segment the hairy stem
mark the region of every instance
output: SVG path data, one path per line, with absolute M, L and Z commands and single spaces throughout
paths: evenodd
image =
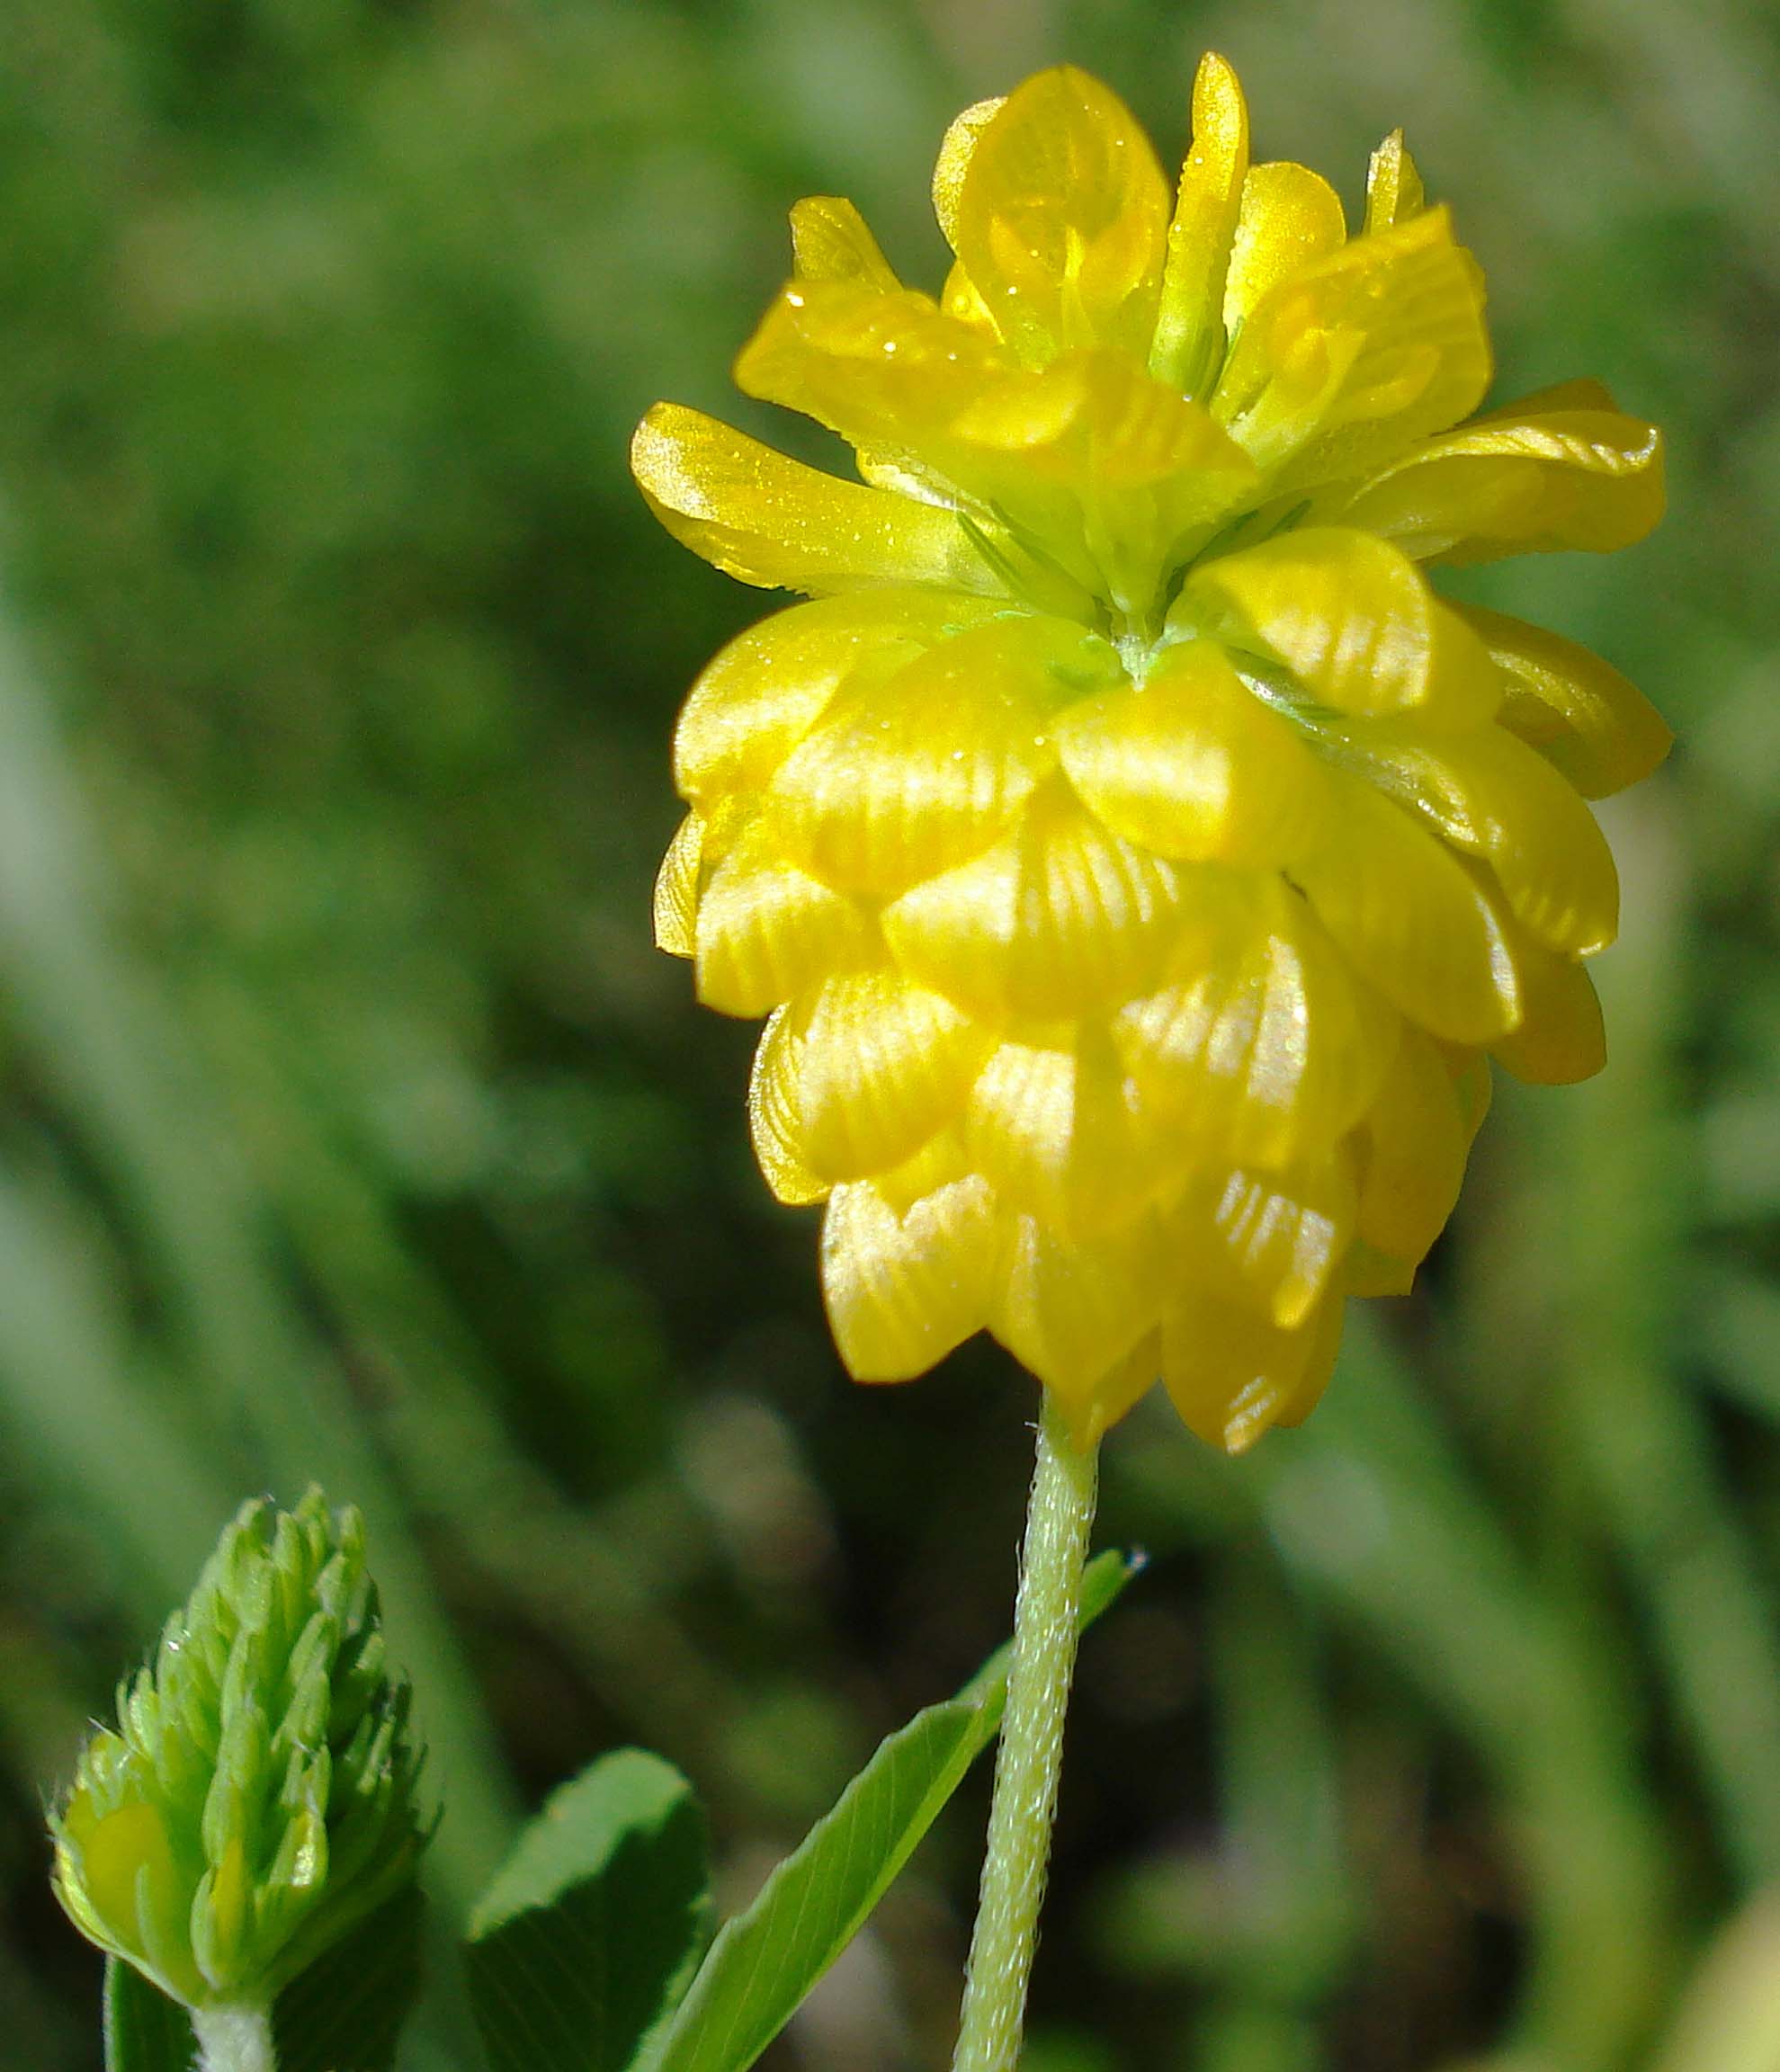
M 200 2047 L 201 2072 L 277 2072 L 271 2013 L 266 2007 L 244 2004 L 219 2005 L 192 2011 L 192 2022 Z
M 1096 1505 L 1097 1448 L 1078 1449 L 1047 1391 L 1040 1430 L 1017 1600 L 1006 1707 L 999 1739 L 979 1909 L 971 1949 L 953 2072 L 1013 2072 L 1020 2053 L 1025 2001 L 1050 1853 L 1066 1711 L 1077 1649 L 1081 1577 Z

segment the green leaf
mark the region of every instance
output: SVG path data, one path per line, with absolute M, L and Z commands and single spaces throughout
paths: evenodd
M 196 2042 L 186 2011 L 125 1962 L 112 1957 L 106 1961 L 103 1999 L 103 2033 L 106 2072 L 190 2072 L 196 2059 Z
M 793 1853 L 776 1868 L 749 1908 L 724 1925 L 649 2064 L 649 2072 L 747 2072 L 864 1922 L 975 1759 L 995 1737 L 1005 1705 L 1009 1648 L 1003 1648 L 954 1699 L 928 1708 L 888 1738 Z M 1110 1605 L 1141 1565 L 1140 1558 L 1110 1551 L 1090 1563 L 1084 1576 L 1081 1621 L 1085 1627 Z
M 398 2039 L 419 1990 L 424 1902 L 417 1888 L 411 1886 L 367 1917 L 303 1970 L 278 1997 L 273 2013 L 279 2072 L 390 2072 Z
M 471 2004 L 494 2072 L 622 2072 L 638 2060 L 650 2035 L 680 1998 L 709 1941 L 711 1926 L 707 1842 L 702 1814 L 684 1779 L 666 1763 L 642 1751 L 626 1750 L 604 1757 L 556 1794 L 525 1832 L 477 1909 L 465 1957 Z

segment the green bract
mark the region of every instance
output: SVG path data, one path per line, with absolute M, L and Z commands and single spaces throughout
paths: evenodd
M 331 1942 L 410 1880 L 431 1826 L 416 1804 L 423 1752 L 409 1728 L 410 1685 L 388 1667 L 378 1593 L 366 1569 L 362 1519 L 353 1507 L 333 1512 L 314 1487 L 287 1514 L 263 1500 L 246 1504 L 223 1534 L 188 1603 L 168 1621 L 152 1663 L 119 1688 L 117 1730 L 101 1729 L 85 1747 L 67 1801 L 53 1818 L 57 1895 L 79 1929 L 190 2007 L 270 2001 Z

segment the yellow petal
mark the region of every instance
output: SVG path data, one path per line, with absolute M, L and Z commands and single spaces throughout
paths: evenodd
M 1421 1261 L 1446 1223 L 1457 1201 L 1470 1141 L 1454 1081 L 1436 1046 L 1414 1029 L 1405 1029 L 1402 1043 L 1365 1121 L 1357 1229 L 1363 1241 L 1412 1268 Z
M 1368 169 L 1365 233 L 1371 235 L 1391 228 L 1422 213 L 1427 205 L 1421 176 L 1399 130 L 1391 133 L 1373 154 Z
M 951 1126 L 939 1131 L 902 1164 L 874 1174 L 871 1184 L 900 1219 L 916 1201 L 971 1175 L 973 1170 L 959 1129 Z
M 1339 831 L 1293 870 L 1321 920 L 1361 972 L 1404 1014 L 1430 1032 L 1457 1042 L 1492 1042 L 1517 1025 L 1522 1010 L 1519 981 L 1503 920 L 1482 887 L 1439 840 L 1362 780 L 1335 772 L 1342 799 L 1331 825 Z
M 1296 1329 L 1282 1329 L 1257 1311 L 1202 1287 L 1188 1287 L 1167 1314 L 1162 1334 L 1162 1379 L 1180 1416 L 1197 1437 L 1234 1455 L 1245 1451 L 1273 1424 L 1302 1416 L 1326 1384 L 1338 1346 L 1343 1305 L 1338 1291 L 1320 1304 L 1312 1317 Z
M 1055 1397 L 1076 1445 L 1084 1451 L 1093 1446 L 1157 1383 L 1161 1372 L 1161 1335 L 1154 1330 L 1083 1390 L 1066 1398 Z
M 832 973 L 869 961 L 878 949 L 877 931 L 858 905 L 770 853 L 760 840 L 745 838 L 713 871 L 699 905 L 695 930 L 697 994 L 703 1004 L 725 1013 L 747 1016 L 764 1014 L 818 984 Z
M 1222 320 L 1227 333 L 1237 333 L 1269 290 L 1310 264 L 1341 249 L 1346 239 L 1346 221 L 1340 201 L 1328 183 L 1310 169 L 1289 161 L 1253 165 L 1244 179 L 1223 294 Z
M 1202 639 L 1168 648 L 1140 688 L 1128 683 L 1070 707 L 1056 722 L 1062 765 L 1078 796 L 1114 833 L 1166 856 L 1240 864 L 1284 863 L 1316 839 L 1328 799 L 1324 771 L 1297 728 L 1248 691 L 1217 643 Z
M 1623 675 L 1591 651 L 1554 633 L 1480 606 L 1457 606 L 1459 612 L 1480 637 L 1509 687 L 1498 718 L 1501 725 L 1536 749 L 1587 799 L 1606 797 L 1646 777 L 1661 763 L 1674 741 L 1671 731 L 1652 705 Z
M 1319 1159 L 1278 1173 L 1238 1167 L 1230 1174 L 1216 1199 L 1212 1220 L 1226 1257 L 1250 1294 L 1265 1306 L 1275 1325 L 1290 1331 L 1303 1324 L 1331 1282 L 1353 1236 L 1357 1204 L 1353 1157 L 1344 1147 Z
M 653 511 L 673 535 L 724 572 L 752 585 L 824 594 L 884 585 L 924 584 L 997 595 L 1000 585 L 955 514 L 859 484 L 845 482 L 794 461 L 695 410 L 663 402 L 650 409 L 632 439 L 631 469 Z
M 653 907 L 654 936 L 657 947 L 669 954 L 684 958 L 693 957 L 703 823 L 695 811 L 684 817 L 669 846 L 656 880 Z
M 1122 347 L 1142 362 L 1153 330 L 1167 237 L 1170 199 L 1149 142 L 1130 112 L 1109 89 L 1071 67 L 1041 73 L 1020 86 L 979 131 L 958 193 L 953 240 L 960 258 L 1010 345 L 1030 364 L 1042 365 L 1062 350 L 1098 343 Z
M 831 1181 L 858 1179 L 903 1164 L 960 1112 L 992 1040 L 948 1002 L 882 969 L 837 975 L 793 1009 L 801 1063 L 798 1085 L 801 1152 L 812 1169 Z
M 792 858 L 836 888 L 888 898 L 986 850 L 1001 836 L 1056 761 L 1051 719 L 1084 684 L 1105 680 L 1119 667 L 1113 649 L 1066 621 L 1026 616 L 998 620 L 928 650 L 895 676 L 842 695 L 780 767 L 765 796 L 765 810 Z
M 801 1206 L 825 1200 L 830 1184 L 811 1171 L 802 1153 L 799 1091 L 802 1060 L 801 1039 L 786 1008 L 781 1008 L 769 1019 L 756 1049 L 749 1087 L 747 1105 L 752 1143 L 761 1171 L 775 1198 L 787 1205 Z
M 675 740 L 675 779 L 681 795 L 698 803 L 753 793 L 763 786 L 844 684 L 882 681 L 939 641 L 981 622 L 1004 605 L 941 591 L 892 589 L 863 593 L 791 606 L 743 632 L 719 652 L 694 684 L 678 720 Z
M 1145 1125 L 1136 1092 L 1105 1039 L 1083 1036 L 1073 1048 L 1044 1048 L 1009 1041 L 995 1049 L 970 1092 L 962 1127 L 968 1154 L 1012 1208 L 1038 1216 L 1060 1232 L 1077 1236 L 1134 1219 L 1157 1184 L 1177 1174 L 1183 1152 L 1172 1135 Z
M 1412 710 L 1436 725 L 1471 725 L 1493 713 L 1501 693 L 1498 674 L 1481 643 L 1463 621 L 1435 596 L 1413 560 L 1386 541 L 1347 528 L 1317 527 L 1287 531 L 1265 543 L 1208 561 L 1190 580 L 1186 603 L 1212 614 L 1222 606 L 1264 650 L 1279 658 L 1317 701 L 1343 712 L 1363 715 Z
M 1004 1241 L 993 1197 L 985 1181 L 971 1178 L 952 1183 L 918 1201 L 900 1218 L 867 1182 L 836 1187 L 824 1219 L 821 1253 L 823 1290 L 829 1320 L 842 1360 L 855 1379 L 864 1381 L 899 1381 L 921 1373 L 988 1322 Z
M 1520 553 L 1575 549 L 1611 552 L 1644 538 L 1661 516 L 1664 496 L 1661 435 L 1655 426 L 1620 413 L 1594 384 L 1579 385 L 1526 399 L 1421 446 L 1361 487 L 1331 499 L 1328 515 L 1393 539 L 1415 557 L 1469 564 Z
M 958 220 L 964 178 L 983 131 L 1004 105 L 1006 95 L 980 100 L 964 110 L 949 127 L 943 140 L 933 175 L 932 196 L 935 217 L 949 245 L 958 250 Z
M 1174 1265 L 1160 1220 L 1145 1218 L 1129 1228 L 1090 1242 L 1062 1237 L 1036 1218 L 1024 1215 L 1015 1222 L 1003 1286 L 990 1327 L 1009 1351 L 1050 1388 L 1075 1418 L 1091 1419 L 1096 1391 L 1158 1325 Z
M 1617 929 L 1618 882 L 1611 851 L 1592 814 L 1574 789 L 1532 748 L 1495 725 L 1432 736 L 1400 719 L 1349 727 L 1338 737 L 1355 750 L 1373 781 L 1437 828 L 1450 844 L 1489 862 L 1516 919 L 1536 940 L 1559 951 L 1585 956 L 1612 942 Z
M 882 911 L 881 922 L 893 955 L 909 975 L 990 1023 L 1013 1017 L 1055 1023 L 1117 1005 L 1155 982 L 1180 923 L 1181 882 L 1174 866 L 1112 835 L 1060 785 L 1037 794 L 1015 832 L 980 857 L 915 888 Z
M 1168 985 L 1121 1011 L 1112 1031 L 1125 1067 L 1161 1116 L 1176 1121 L 1198 1148 L 1226 1152 L 1241 1162 L 1272 1167 L 1328 1149 L 1354 1125 L 1373 1098 L 1396 1046 L 1399 1019 L 1356 978 L 1301 897 L 1273 878 L 1249 883 L 1205 873 L 1190 889 L 1193 925 L 1175 960 Z
M 1589 974 L 1580 963 L 1530 944 L 1517 945 L 1517 958 L 1523 975 L 1526 1014 L 1521 1027 L 1490 1046 L 1491 1054 L 1516 1078 L 1536 1085 L 1567 1085 L 1590 1077 L 1604 1067 L 1606 1058 L 1606 1035 L 1599 1001 Z
M 900 285 L 855 205 L 845 198 L 819 196 L 804 198 L 793 206 L 791 215 L 794 263 L 797 275 L 805 281 L 855 281 L 887 293 L 895 293 Z
M 1278 470 L 1275 487 L 1284 494 L 1374 469 L 1409 443 L 1451 425 L 1478 406 L 1489 382 L 1490 355 L 1483 322 L 1480 274 L 1470 255 L 1454 242 L 1447 210 L 1437 207 L 1288 273 L 1261 297 L 1232 346 L 1211 406 L 1261 467 Z
M 1156 378 L 1187 396 L 1201 397 L 1213 385 L 1226 347 L 1222 311 L 1228 266 L 1248 164 L 1248 127 L 1246 105 L 1234 71 L 1223 58 L 1209 52 L 1201 60 L 1193 87 L 1193 142 L 1182 171 L 1171 228 L 1149 367 Z

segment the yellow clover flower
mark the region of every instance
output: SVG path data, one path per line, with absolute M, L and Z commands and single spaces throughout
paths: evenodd
M 940 150 L 934 201 L 956 261 L 939 301 L 900 286 L 852 204 L 818 196 L 792 211 L 795 273 L 737 363 L 746 392 L 809 414 L 857 448 L 860 483 L 802 467 L 691 408 L 658 404 L 635 434 L 635 476 L 675 536 L 740 580 L 812 594 L 734 640 L 696 683 L 677 728 L 675 778 L 692 809 L 665 862 L 656 908 L 661 946 L 694 960 L 700 997 L 736 1015 L 768 1014 L 749 1102 L 760 1165 L 782 1201 L 827 1203 L 821 1267 L 838 1349 L 860 1380 L 907 1379 L 986 1328 L 1042 1379 L 1087 1444 L 1160 1376 L 1190 1427 L 1232 1451 L 1309 1411 L 1331 1369 L 1346 1295 L 1403 1291 L 1452 1210 L 1496 1060 L 1525 1080 L 1575 1081 L 1603 1062 L 1600 1010 L 1583 962 L 1615 933 L 1616 872 L 1588 805 L 1651 771 L 1670 737 L 1641 693 L 1592 653 L 1511 617 L 1441 601 L 1424 570 L 1527 551 L 1618 549 L 1646 534 L 1662 510 L 1659 434 L 1583 380 L 1474 416 L 1491 375 L 1480 272 L 1394 135 L 1373 156 L 1360 235 L 1323 179 L 1295 163 L 1249 164 L 1246 107 L 1230 67 L 1207 56 L 1193 92 L 1194 139 L 1173 204 L 1150 143 L 1108 88 L 1069 67 L 962 114 Z

